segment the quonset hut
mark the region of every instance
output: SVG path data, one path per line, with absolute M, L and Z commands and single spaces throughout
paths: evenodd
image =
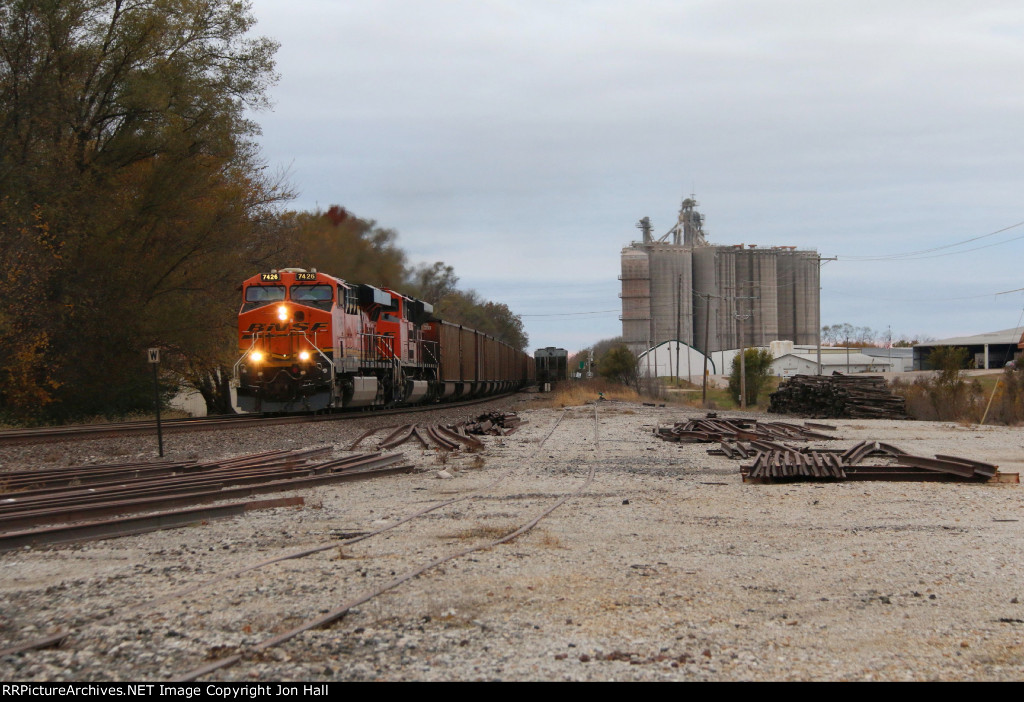
M 707 354 L 747 346 L 768 346 L 772 340 L 789 340 L 799 345 L 817 344 L 820 310 L 819 257 L 817 251 L 787 246 L 761 247 L 743 244 L 722 246 L 708 244 L 703 229 L 704 217 L 696 210 L 697 202 L 691 197 L 682 201 L 677 223 L 663 236 L 655 240 L 649 219 L 645 217 L 637 226 L 643 231 L 643 239 L 622 249 L 621 267 L 622 331 L 624 340 L 637 354 L 669 340 L 678 340 Z

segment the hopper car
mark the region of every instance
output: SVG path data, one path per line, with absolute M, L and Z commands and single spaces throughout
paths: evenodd
M 242 283 L 242 303 L 238 317 L 238 357 L 233 374 L 237 389 L 236 411 L 260 413 L 309 412 L 349 408 L 385 407 L 481 397 L 517 389 L 535 378 L 535 367 L 529 355 L 484 333 L 436 318 L 431 304 L 385 288 L 351 282 L 310 269 L 285 268 L 255 275 Z

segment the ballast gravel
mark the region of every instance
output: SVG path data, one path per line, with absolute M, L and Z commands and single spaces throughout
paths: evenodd
M 424 423 L 452 422 L 489 409 L 517 409 L 525 423 L 510 437 L 483 437 L 484 451 L 446 454 L 409 443 L 397 448 L 420 472 L 296 492 L 306 504 L 132 537 L 0 553 L 0 650 L 65 629 L 72 632 L 60 647 L 0 655 L 0 678 L 9 681 L 167 681 L 228 655 L 242 654 L 241 662 L 200 678 L 205 681 L 490 680 L 1021 680 L 1024 676 L 1024 503 L 1020 485 L 901 482 L 744 484 L 736 461 L 706 454 L 709 445 L 667 443 L 653 436 L 654 427 L 705 415 L 701 409 L 604 402 L 568 409 L 539 407 L 543 397 L 532 395 L 472 408 L 436 410 L 417 418 Z M 1006 473 L 1024 467 L 1024 433 L 1018 428 L 874 420 L 837 420 L 834 441 L 811 442 L 813 446 L 846 448 L 863 439 L 886 441 L 917 455 L 955 454 L 995 463 Z M 167 457 L 205 460 L 273 449 L 334 445 L 336 455 L 367 428 L 405 423 L 411 419 L 367 416 L 359 420 L 165 435 Z M 0 483 L 3 470 L 155 459 L 155 438 L 134 437 L 0 448 Z M 592 468 L 595 481 L 521 537 L 444 563 L 354 608 L 331 626 L 302 633 L 280 646 L 254 652 L 258 643 L 321 616 L 432 561 L 473 546 L 485 546 L 520 527 L 583 485 Z M 181 594 L 186 589 L 263 560 L 329 543 L 337 546 L 307 558 L 287 560 Z M 456 501 L 358 543 L 342 543 L 451 499 Z M 371 451 L 379 435 L 356 450 Z

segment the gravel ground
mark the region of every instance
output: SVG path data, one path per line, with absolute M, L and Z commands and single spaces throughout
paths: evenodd
M 0 554 L 0 649 L 65 628 L 74 632 L 62 647 L 0 657 L 0 679 L 30 681 L 169 680 L 222 656 L 243 653 L 242 663 L 210 674 L 206 680 L 1016 680 L 1024 679 L 1024 511 L 1020 485 L 932 483 L 743 484 L 735 461 L 706 454 L 707 445 L 667 443 L 652 437 L 653 427 L 702 415 L 701 411 L 611 403 L 562 409 L 530 409 L 538 402 L 522 396 L 515 401 L 526 423 L 509 438 L 485 437 L 485 451 L 445 457 L 419 448 L 399 447 L 424 472 L 304 491 L 306 506 L 249 513 L 245 517 L 116 540 Z M 836 421 L 838 441 L 814 444 L 847 447 L 862 439 L 885 440 L 915 454 L 951 453 L 997 463 L 1005 473 L 1024 466 L 1024 436 L 1020 429 L 874 420 Z M 340 449 L 370 426 L 396 424 L 398 418 L 372 417 L 340 422 L 165 436 L 168 458 L 214 458 L 277 448 L 334 445 Z M 274 649 L 252 653 L 254 644 L 303 623 L 444 555 L 491 542 L 524 524 L 584 484 L 592 468 L 595 480 L 521 538 L 447 562 L 355 608 L 331 627 L 308 632 Z M 0 470 L 154 458 L 154 442 L 132 437 L 0 449 Z M 310 557 L 280 562 L 154 606 L 131 608 L 260 560 L 331 542 L 340 546 Z M 340 545 L 346 535 L 380 529 L 436 503 L 462 499 L 358 544 Z M 475 408 L 431 412 L 422 423 L 450 421 L 489 409 L 510 407 L 508 401 Z

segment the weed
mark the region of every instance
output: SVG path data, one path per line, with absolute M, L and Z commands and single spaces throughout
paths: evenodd
M 504 537 L 516 530 L 516 526 L 498 525 L 487 525 L 479 524 L 475 526 L 468 528 L 452 534 L 442 535 L 441 538 L 463 540 L 479 539 L 496 540 Z
M 539 546 L 554 549 L 563 547 L 561 540 L 556 536 L 544 530 L 536 530 L 533 532 L 534 536 L 532 542 Z

